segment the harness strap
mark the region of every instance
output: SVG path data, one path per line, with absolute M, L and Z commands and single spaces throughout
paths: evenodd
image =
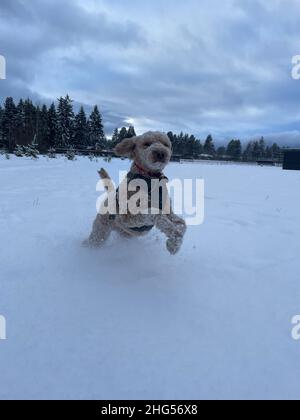
M 151 199 L 152 199 L 151 195 L 152 191 L 151 192 L 152 182 L 151 184 L 152 179 L 158 180 L 159 181 L 164 180 L 162 179 L 168 180 L 168 178 L 162 174 L 156 174 L 152 178 L 148 176 L 145 176 L 140 174 L 136 174 L 130 171 L 127 175 L 127 184 L 133 180 L 137 179 L 141 179 L 145 181 L 147 183 L 148 189 L 148 195 L 149 203 L 151 203 Z M 141 233 L 147 232 L 151 231 L 154 227 L 154 225 L 144 225 L 146 226 L 136 227 L 128 227 L 126 228 L 130 231 Z M 159 197 L 159 210 L 163 210 L 163 192 L 161 187 L 160 186 Z M 117 188 L 116 193 L 116 200 L 117 208 L 119 211 L 119 188 Z M 116 215 L 110 215 L 109 218 L 110 220 L 114 220 L 116 219 Z
M 132 231 L 141 233 L 146 232 L 147 232 L 151 231 L 154 227 L 154 225 L 148 225 L 150 226 L 134 227 L 129 227 L 128 229 Z
M 134 173 L 130 171 L 127 175 L 127 186 L 131 181 L 135 180 L 140 179 L 144 180 L 147 184 L 148 190 L 148 199 L 150 204 L 151 204 L 152 198 L 152 189 L 151 191 L 152 184 L 152 180 L 156 180 L 160 181 L 164 179 L 168 181 L 168 178 L 162 174 L 160 174 L 160 176 L 155 178 L 151 178 L 144 176 L 140 174 L 134 174 Z M 163 192 L 161 186 L 159 189 L 159 201 L 158 206 L 159 204 L 159 210 L 163 210 Z M 119 188 L 117 188 L 116 193 L 116 197 L 117 207 L 119 210 Z

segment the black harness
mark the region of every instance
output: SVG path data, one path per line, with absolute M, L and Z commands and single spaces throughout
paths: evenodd
M 144 176 L 140 174 L 134 173 L 130 171 L 126 176 L 127 180 L 127 189 L 129 183 L 134 180 L 143 180 L 147 183 L 148 193 L 148 204 L 150 209 L 152 201 L 152 181 L 154 180 L 158 182 L 162 181 L 164 179 L 168 182 L 168 178 L 162 174 L 153 174 L 153 177 Z M 127 228 L 132 231 L 140 233 L 149 232 L 154 228 L 154 225 L 148 225 L 150 226 L 135 227 Z M 159 210 L 163 210 L 164 203 L 163 200 L 163 188 L 161 185 L 159 188 L 159 199 L 158 206 Z M 119 211 L 119 187 L 116 191 L 116 195 L 117 211 Z M 115 221 L 116 215 L 110 215 L 110 219 Z

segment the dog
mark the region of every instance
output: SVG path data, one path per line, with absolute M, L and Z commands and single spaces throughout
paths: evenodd
M 172 153 L 172 146 L 168 136 L 160 132 L 147 132 L 145 134 L 124 140 L 115 147 L 115 154 L 123 158 L 128 158 L 133 161 L 130 171 L 125 179 L 117 190 L 104 168 L 99 171 L 99 176 L 104 182 L 108 195 L 107 199 L 103 202 L 94 222 L 91 234 L 85 244 L 94 247 L 101 247 L 109 237 L 112 231 L 118 231 L 123 237 L 130 238 L 144 236 L 155 227 L 165 234 L 167 239 L 166 244 L 167 249 L 171 255 L 177 254 L 181 247 L 186 229 L 186 222 L 173 212 L 170 198 L 167 189 L 167 183 L 168 179 L 164 176 L 163 171 L 170 161 Z M 126 191 L 126 206 L 128 200 L 138 198 L 132 201 L 137 203 L 138 210 L 121 211 L 124 199 L 120 200 L 121 191 Z M 108 203 L 115 203 L 115 211 L 111 213 L 108 209 Z M 131 183 L 138 184 L 135 192 L 127 187 Z

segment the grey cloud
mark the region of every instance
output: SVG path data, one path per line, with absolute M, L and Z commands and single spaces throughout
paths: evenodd
M 49 101 L 55 95 L 70 93 L 76 102 L 90 106 L 96 102 L 102 107 L 108 132 L 128 118 L 134 119 L 138 130 L 159 128 L 190 131 L 202 137 L 210 131 L 220 138 L 230 136 L 243 138 L 261 133 L 291 133 L 294 139 L 297 125 L 300 83 L 291 79 L 291 57 L 296 54 L 300 30 L 298 23 L 300 7 L 296 0 L 269 2 L 258 0 L 225 0 L 221 6 L 218 0 L 187 0 L 174 6 L 174 2 L 169 0 L 152 0 L 151 4 L 138 1 L 100 0 L 88 11 L 80 2 L 67 0 L 62 3 L 57 0 L 2 1 L 0 8 L 0 53 L 7 55 L 9 79 L 0 87 L 2 95 L 10 93 L 14 97 L 27 92 L 36 98 L 44 94 Z M 284 141 L 289 137 L 285 134 Z

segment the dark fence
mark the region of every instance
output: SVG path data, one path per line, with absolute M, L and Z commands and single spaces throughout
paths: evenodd
M 72 152 L 77 155 L 87 156 L 92 155 L 102 157 L 117 157 L 114 152 L 115 151 L 109 150 L 89 149 L 70 149 L 56 148 L 58 149 L 53 149 L 53 152 L 57 154 L 64 154 Z
M 195 156 L 173 154 L 171 160 L 173 162 L 177 162 L 188 161 L 192 162 L 207 161 L 231 162 L 244 163 L 248 163 L 257 164 L 263 166 L 275 166 L 282 163 L 283 159 L 283 154 L 276 158 L 266 159 L 256 159 L 248 160 L 238 159 L 234 159 L 228 156 L 216 156 L 208 155 L 204 154 Z M 77 155 L 88 156 L 92 155 L 97 157 L 101 157 L 112 158 L 118 157 L 113 150 L 86 149 L 70 149 L 59 148 L 55 149 L 52 149 L 53 153 L 60 154 L 64 154 L 72 152 Z

